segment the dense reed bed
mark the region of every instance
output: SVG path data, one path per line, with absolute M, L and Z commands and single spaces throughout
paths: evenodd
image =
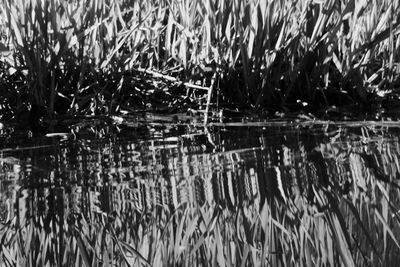
M 42 1 L 2 0 L 0 10 L 0 58 L 2 94 L 0 100 L 2 119 L 31 116 L 37 117 L 76 112 L 90 114 L 109 113 L 125 110 L 198 107 L 224 103 L 267 110 L 304 109 L 314 110 L 330 108 L 335 105 L 359 104 L 363 111 L 387 106 L 397 99 L 399 75 L 399 1 L 332 0 L 318 1 L 217 0 L 201 1 L 107 1 L 103 0 L 77 1 Z

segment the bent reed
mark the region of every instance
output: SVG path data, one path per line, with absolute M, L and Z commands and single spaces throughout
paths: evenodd
M 270 110 L 327 109 L 337 106 L 357 104 L 363 110 L 388 108 L 398 99 L 399 85 L 398 51 L 400 44 L 399 1 L 327 0 L 270 1 L 264 0 L 152 1 L 109 1 L 103 0 L 77 1 L 45 0 L 39 1 L 1 0 L 0 13 L 0 60 L 2 92 L 0 98 L 1 119 L 46 117 L 65 113 L 106 114 L 123 110 L 188 108 L 221 103 L 244 107 Z

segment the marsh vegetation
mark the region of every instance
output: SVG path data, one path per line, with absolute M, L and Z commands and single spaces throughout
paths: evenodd
M 42 1 L 2 0 L 0 11 L 1 54 L 0 59 L 2 93 L 0 101 L 2 119 L 50 118 L 62 114 L 112 114 L 137 110 L 185 110 L 192 108 L 208 113 L 210 109 L 231 108 L 274 111 L 304 110 L 309 111 L 327 111 L 346 106 L 346 110 L 356 114 L 377 111 L 381 113 L 397 108 L 399 77 L 399 1 L 330 0 L 320 1 L 271 1 L 263 0 L 229 1 L 225 0 L 193 1 L 108 1 L 104 0 L 76 1 Z
M 0 0 L 0 266 L 11 266 L 295 266 L 389 266 L 399 262 L 400 238 L 399 195 L 400 153 L 398 122 L 399 102 L 400 0 L 296 0 L 292 1 L 246 0 L 182 0 L 141 1 L 75 0 Z M 348 119 L 372 118 L 376 121 L 342 122 Z

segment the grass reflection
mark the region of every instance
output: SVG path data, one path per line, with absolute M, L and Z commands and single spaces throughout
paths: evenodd
M 1 196 L 0 261 L 3 266 L 71 266 L 76 265 L 97 266 L 325 266 L 392 265 L 399 260 L 400 245 L 399 164 L 400 147 L 397 133 L 395 129 L 331 127 L 273 128 L 210 129 L 210 136 L 171 133 L 148 139 L 133 139 L 120 135 L 100 140 L 82 138 L 63 142 L 54 141 L 53 147 L 3 153 L 1 160 Z

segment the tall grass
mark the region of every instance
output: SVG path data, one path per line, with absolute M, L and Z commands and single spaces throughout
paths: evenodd
M 118 96 L 143 95 L 148 88 L 135 90 L 138 84 L 129 82 L 130 76 L 125 72 L 144 68 L 174 76 L 184 81 L 209 87 L 215 72 L 220 83 L 213 96 L 214 102 L 218 96 L 228 102 L 243 103 L 262 108 L 281 108 L 299 102 L 317 107 L 344 103 L 368 103 L 370 97 L 385 90 L 396 91 L 399 74 L 397 66 L 399 59 L 397 51 L 399 47 L 399 1 L 328 0 L 324 1 L 311 1 L 299 0 L 290 2 L 261 0 L 231 1 L 223 0 L 193 1 L 114 1 L 92 0 L 88 2 L 49 0 L 40 1 L 2 0 L 1 17 L 3 22 L 0 31 L 3 35 L 2 43 L 15 54 L 1 60 L 12 73 L 22 74 L 12 78 L 25 81 L 23 86 L 12 84 L 9 89 L 28 96 L 27 102 L 45 107 L 50 115 L 54 113 L 54 105 L 60 97 L 69 100 L 70 110 L 90 104 L 98 109 L 109 100 L 120 101 Z M 182 96 L 193 96 L 198 93 L 189 88 Z

